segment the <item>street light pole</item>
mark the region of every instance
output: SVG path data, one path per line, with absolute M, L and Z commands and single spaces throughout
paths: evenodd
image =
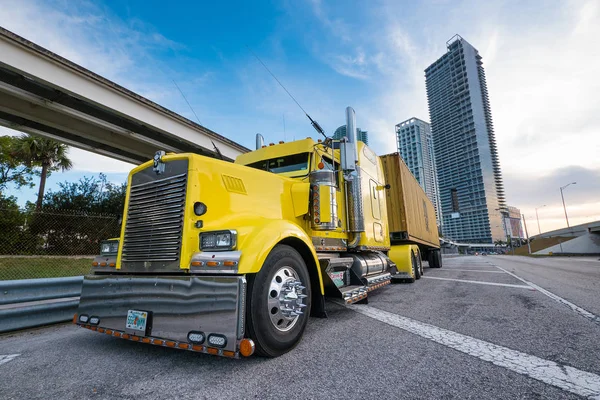
M 535 208 L 536 216 L 538 227 L 539 234 L 541 235 L 541 230 L 539 220 L 538 211 L 537 211 L 538 209 L 546 206 L 547 205 L 542 205 L 542 206 Z
M 531 254 L 531 248 L 529 239 L 528 234 L 525 217 L 523 213 L 522 215 L 522 218 L 525 230 L 527 243 L 528 247 L 528 253 Z
M 572 182 L 562 187 L 560 187 L 561 196 L 564 210 L 567 224 L 568 229 L 570 226 L 568 220 L 568 219 L 565 202 L 564 199 L 563 190 L 572 184 L 576 184 L 576 182 Z

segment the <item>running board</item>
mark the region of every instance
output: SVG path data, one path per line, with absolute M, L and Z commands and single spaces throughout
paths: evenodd
M 367 293 L 369 290 L 367 286 L 361 286 L 355 285 L 353 286 L 349 286 L 341 288 L 340 292 L 342 296 L 342 298 L 346 304 L 351 304 L 367 299 Z
M 367 283 L 367 288 L 369 292 L 387 285 L 391 283 L 392 275 L 389 273 L 384 273 L 379 275 L 368 277 L 366 277 Z

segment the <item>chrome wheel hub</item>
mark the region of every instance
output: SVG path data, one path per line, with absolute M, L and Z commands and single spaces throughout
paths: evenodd
M 273 326 L 278 330 L 284 332 L 293 328 L 306 305 L 306 301 L 307 295 L 304 293 L 306 288 L 302 284 L 297 274 L 292 268 L 286 266 L 280 268 L 274 275 L 271 282 L 268 297 L 268 312 Z

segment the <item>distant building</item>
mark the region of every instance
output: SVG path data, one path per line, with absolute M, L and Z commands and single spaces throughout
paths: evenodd
M 459 242 L 478 243 L 492 243 L 496 240 L 506 240 L 503 219 L 500 211 L 505 209 L 504 189 L 497 150 L 485 75 L 481 57 L 476 49 L 460 36 L 456 35 L 447 42 L 447 52 L 425 70 L 427 93 L 435 155 L 442 217 L 442 232 L 445 237 Z
M 431 133 L 430 124 L 417 118 L 412 118 L 395 125 L 397 148 L 401 156 L 433 204 L 436 214 L 437 224 L 440 225 L 441 217 L 441 209 L 439 198 L 437 177 L 434 156 L 433 141 Z
M 343 125 L 338 128 L 334 131 L 333 139 L 338 140 L 342 139 L 341 138 L 346 136 L 346 127 L 347 126 Z M 359 128 L 357 128 L 357 136 L 358 140 L 368 145 L 368 133 L 367 131 L 363 131 Z
M 520 209 L 512 206 L 507 206 L 507 218 L 505 218 L 505 224 L 507 233 L 510 237 L 514 239 L 518 238 L 520 239 L 525 238 L 522 227 L 521 220 L 521 214 Z

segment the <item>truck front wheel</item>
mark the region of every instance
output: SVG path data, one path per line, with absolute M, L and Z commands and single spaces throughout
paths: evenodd
M 307 324 L 310 312 L 311 300 L 310 279 L 306 265 L 299 253 L 292 247 L 285 245 L 277 245 L 268 256 L 259 272 L 248 277 L 248 297 L 246 313 L 248 334 L 255 342 L 257 354 L 267 357 L 276 357 L 285 353 L 295 347 L 300 340 Z

